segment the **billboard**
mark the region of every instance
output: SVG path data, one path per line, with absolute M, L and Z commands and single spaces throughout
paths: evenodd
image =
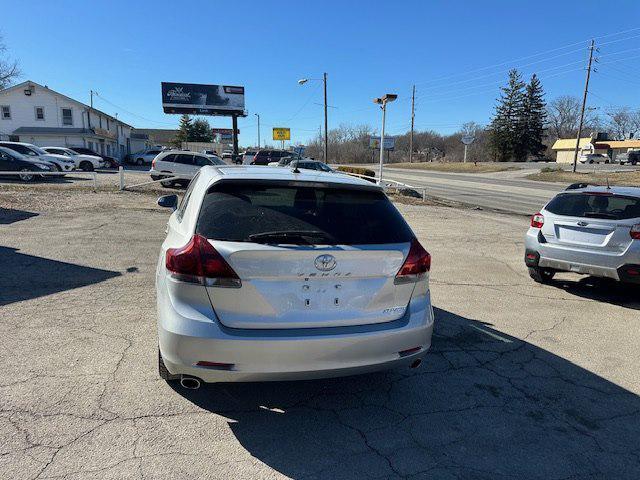
M 386 150 L 393 151 L 395 147 L 395 137 L 391 136 L 385 136 L 384 141 L 384 149 Z M 371 136 L 370 138 L 369 147 L 373 149 L 380 149 L 380 136 Z
M 279 140 L 281 141 L 290 140 L 290 128 L 273 128 L 273 140 Z
M 219 142 L 224 143 L 232 142 L 233 138 L 233 129 L 223 128 L 212 128 L 212 134 L 214 138 Z M 240 134 L 240 130 L 238 128 L 237 132 L 238 136 Z
M 214 115 L 233 115 L 244 116 L 245 103 L 244 94 L 244 87 L 240 86 L 213 85 L 201 84 L 162 82 L 162 104 L 164 113 L 183 114 Z

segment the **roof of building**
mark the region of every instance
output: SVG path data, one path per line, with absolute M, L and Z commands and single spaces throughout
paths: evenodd
M 576 143 L 576 139 L 575 138 L 571 139 L 559 139 L 552 145 L 552 150 L 566 150 L 575 149 Z M 586 146 L 591 143 L 592 139 L 589 137 L 580 139 L 579 147 L 581 148 Z
M 20 83 L 6 88 L 7 89 L 0 90 L 0 95 L 6 92 L 25 87 L 31 84 L 41 88 L 41 89 L 49 91 L 64 98 L 68 100 L 79 104 L 88 109 L 91 108 L 91 110 L 107 117 L 113 120 L 129 127 L 133 128 L 133 126 L 121 120 L 98 109 L 89 106 L 79 101 L 54 90 L 45 85 L 37 84 L 39 83 L 29 80 Z
M 612 141 L 600 141 L 595 144 L 596 148 L 601 148 L 599 149 L 606 148 L 616 149 L 623 148 L 640 148 L 640 139 L 628 139 L 630 140 Z
M 18 127 L 13 133 L 17 135 L 24 134 L 22 135 L 33 134 L 58 135 L 59 134 L 65 135 L 76 134 L 95 134 L 92 130 L 84 128 L 58 127 Z

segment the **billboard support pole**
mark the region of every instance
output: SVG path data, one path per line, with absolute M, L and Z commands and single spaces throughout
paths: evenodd
M 237 119 L 237 115 L 232 115 L 232 125 L 233 133 L 232 137 L 233 141 L 233 160 L 234 164 L 237 160 L 238 154 L 238 136 Z

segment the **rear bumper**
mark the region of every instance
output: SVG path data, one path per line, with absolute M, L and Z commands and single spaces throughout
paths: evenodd
M 635 275 L 628 274 L 629 268 L 633 272 L 633 267 L 640 264 L 640 242 L 632 242 L 628 249 L 621 253 L 606 253 L 565 247 L 539 241 L 539 230 L 531 228 L 527 234 L 525 241 L 525 264 L 530 267 L 551 268 L 557 270 L 608 278 L 620 281 L 636 283 Z
M 235 382 L 296 380 L 334 377 L 364 373 L 407 365 L 424 356 L 430 347 L 433 328 L 433 314 L 429 293 L 412 302 L 401 319 L 383 324 L 343 327 L 276 330 L 232 329 L 223 326 L 216 320 L 204 323 L 199 321 L 196 329 L 189 327 L 190 318 L 176 319 L 177 311 L 159 308 L 158 330 L 160 350 L 165 364 L 170 373 L 196 376 L 206 382 Z M 217 362 L 233 365 L 225 368 L 207 368 L 196 366 L 197 361 Z M 399 353 L 419 346 L 421 349 L 404 356 Z

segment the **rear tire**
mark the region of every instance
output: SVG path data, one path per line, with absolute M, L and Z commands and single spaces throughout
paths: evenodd
M 180 375 L 174 375 L 169 372 L 166 367 L 163 360 L 159 348 L 158 351 L 158 367 L 159 375 L 163 380 L 168 381 L 173 381 L 178 379 Z
M 29 173 L 24 173 L 26 174 L 20 174 L 19 177 L 21 181 L 26 182 L 32 182 L 35 177 L 33 174 Z M 30 172 L 30 170 L 26 168 L 24 168 L 19 171 L 23 172 Z
M 170 188 L 173 187 L 174 183 L 172 180 L 165 180 L 160 182 L 161 185 L 166 188 Z
M 93 171 L 94 169 L 93 165 L 91 162 L 87 161 L 82 161 L 79 166 L 80 170 L 87 172 Z
M 536 267 L 529 267 L 528 270 L 531 278 L 538 283 L 547 284 L 551 282 L 556 272 L 552 269 Z

